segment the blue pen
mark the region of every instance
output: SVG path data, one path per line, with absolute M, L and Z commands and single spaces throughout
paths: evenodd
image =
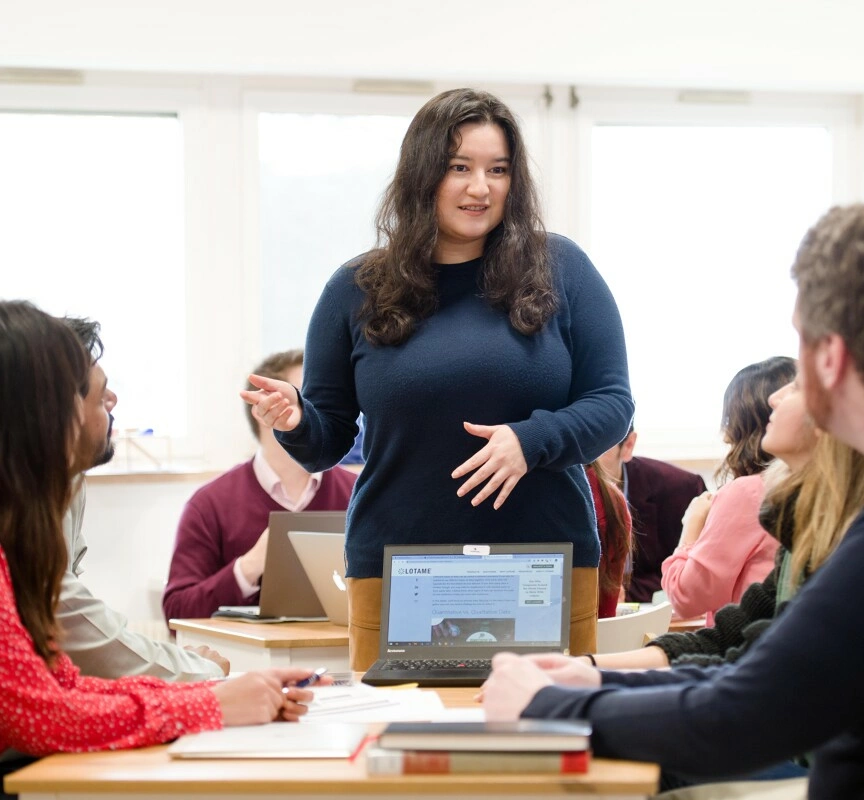
M 301 688 L 311 686 L 318 682 L 321 677 L 328 671 L 328 667 L 319 667 L 308 677 L 299 681 L 295 684 L 296 687 Z M 282 692 L 287 692 L 288 687 L 284 687 Z

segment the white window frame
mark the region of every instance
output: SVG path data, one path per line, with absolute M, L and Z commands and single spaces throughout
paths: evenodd
M 466 82 L 456 79 L 426 83 L 424 94 L 355 92 L 349 80 L 323 79 L 226 77 L 83 72 L 81 85 L 0 84 L 0 108 L 11 111 L 35 111 L 175 114 L 183 126 L 185 207 L 186 329 L 181 345 L 187 349 L 187 437 L 172 443 L 175 459 L 220 470 L 248 455 L 254 446 L 236 393 L 246 369 L 260 357 L 260 261 L 257 115 L 262 112 L 413 114 L 429 96 Z M 595 123 L 644 124 L 819 125 L 830 129 L 834 138 L 834 202 L 843 203 L 864 199 L 864 100 L 861 96 L 746 93 L 744 104 L 679 102 L 679 90 L 648 90 L 590 87 L 490 84 L 481 86 L 501 97 L 520 117 L 545 207 L 547 229 L 572 237 L 590 253 L 591 128 Z M 728 101 L 736 95 L 703 93 L 703 98 Z M 110 349 L 110 331 L 104 332 Z
M 829 129 L 834 142 L 834 203 L 848 203 L 861 196 L 863 184 L 859 157 L 855 151 L 856 139 L 861 136 L 857 98 L 846 95 L 810 95 L 765 93 L 689 92 L 685 90 L 588 89 L 578 90 L 579 103 L 572 113 L 570 133 L 576 144 L 576 162 L 579 166 L 568 196 L 566 212 L 576 235 L 590 248 L 591 213 L 590 204 L 591 178 L 591 132 L 594 125 L 609 124 L 623 125 L 718 126 L 814 126 Z M 691 101 L 681 100 L 682 96 L 695 98 Z M 740 96 L 740 102 L 728 102 Z
M 572 182 L 556 185 L 556 198 L 560 201 L 556 217 L 565 232 L 591 253 L 591 196 L 592 130 L 595 125 L 744 126 L 813 126 L 828 129 L 833 139 L 833 203 L 849 203 L 862 196 L 860 99 L 849 95 L 803 95 L 765 93 L 689 92 L 682 90 L 588 88 L 577 91 L 579 101 L 575 108 L 552 108 L 552 115 L 558 117 L 559 141 L 569 139 L 574 152 L 571 163 L 576 167 Z M 712 442 L 696 442 L 688 447 L 652 432 L 647 438 L 649 448 L 640 450 L 644 454 L 704 467 L 722 457 L 725 449 L 719 438 Z M 640 421 L 637 408 L 637 422 L 643 431 L 648 427 L 645 420 Z
M 147 79 L 107 74 L 85 77 L 83 85 L 61 86 L 39 85 L 0 85 L 0 108 L 7 111 L 36 112 L 171 115 L 181 122 L 183 135 L 184 189 L 184 255 L 186 278 L 186 323 L 182 341 L 177 345 L 186 348 L 187 374 L 187 436 L 171 440 L 172 465 L 167 467 L 193 471 L 211 465 L 231 463 L 243 432 L 244 421 L 228 403 L 213 403 L 212 398 L 221 391 L 236 396 L 237 380 L 231 381 L 231 362 L 242 370 L 241 357 L 220 350 L 220 340 L 228 339 L 230 326 L 220 325 L 203 307 L 227 308 L 239 292 L 231 285 L 239 282 L 238 258 L 240 235 L 240 214 L 235 202 L 239 194 L 239 171 L 235 169 L 240 135 L 232 135 L 232 128 L 239 130 L 219 102 L 237 97 L 236 81 L 220 80 L 208 82 L 167 77 Z M 117 301 L 121 303 L 129 287 L 118 284 Z M 111 331 L 103 331 L 106 348 L 111 348 Z M 159 324 L 158 310 L 154 310 L 154 325 Z M 232 413 L 240 419 L 236 424 L 231 420 Z M 122 472 L 122 462 L 114 467 Z

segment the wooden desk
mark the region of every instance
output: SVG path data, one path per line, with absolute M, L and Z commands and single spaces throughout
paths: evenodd
M 669 632 L 691 632 L 703 629 L 706 625 L 706 618 L 704 615 L 700 617 L 684 619 L 679 619 L 673 618 L 670 623 L 669 628 Z
M 325 665 L 333 672 L 349 672 L 348 651 L 348 628 L 326 622 L 299 622 L 267 624 L 218 619 L 170 620 L 169 627 L 177 632 L 177 643 L 181 646 L 194 646 L 205 645 L 218 651 L 231 661 L 231 671 L 242 672 L 271 667 L 297 666 L 314 668 Z
M 6 778 L 6 791 L 20 794 L 20 800 L 116 800 L 187 800 L 198 795 L 213 800 L 236 800 L 241 797 L 253 797 L 257 800 L 344 800 L 357 798 L 386 797 L 391 800 L 421 796 L 426 800 L 451 800 L 464 797 L 490 798 L 515 797 L 538 800 L 552 796 L 601 796 L 607 800 L 630 800 L 647 797 L 657 790 L 659 769 L 653 764 L 595 759 L 585 775 L 501 774 L 367 777 L 362 757 L 356 761 L 322 759 L 171 761 L 164 746 L 129 751 L 50 756 Z M 472 706 L 475 689 L 443 689 L 438 692 L 448 707 Z

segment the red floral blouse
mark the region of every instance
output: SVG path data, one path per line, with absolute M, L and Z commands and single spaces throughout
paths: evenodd
M 126 677 L 114 680 L 82 676 L 65 653 L 59 653 L 51 669 L 35 651 L 32 639 L 20 620 L 15 603 L 8 563 L 0 547 L 0 751 L 10 747 L 26 754 L 39 756 L 55 752 L 74 752 L 131 748 L 168 742 L 182 734 L 222 728 L 221 708 L 214 692 L 204 683 L 169 683 L 153 677 Z

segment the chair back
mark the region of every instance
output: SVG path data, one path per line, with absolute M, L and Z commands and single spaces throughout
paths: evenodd
M 667 601 L 656 604 L 642 604 L 639 611 L 620 616 L 599 619 L 597 630 L 597 654 L 618 652 L 636 649 L 643 646 L 647 635 L 652 637 L 668 631 L 673 611 L 671 603 Z

